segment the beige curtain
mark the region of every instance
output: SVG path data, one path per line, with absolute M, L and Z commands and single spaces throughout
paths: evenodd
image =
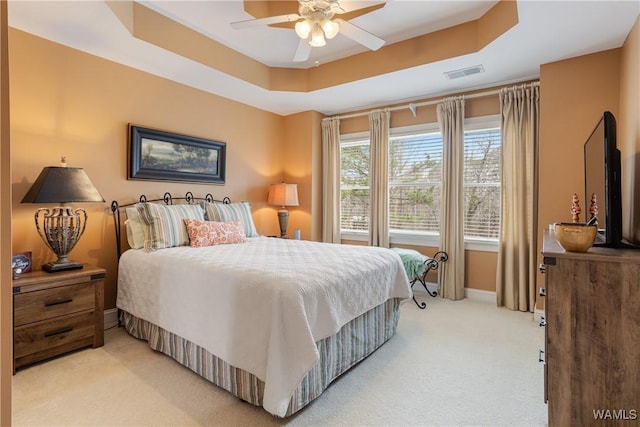
M 465 250 L 464 252 L 463 171 L 464 149 L 464 99 L 461 97 L 445 98 L 442 103 L 437 105 L 437 118 L 443 138 L 443 147 L 441 200 L 440 217 L 440 249 L 448 253 L 449 261 L 441 264 L 440 281 L 441 297 L 453 300 L 464 299 Z
M 388 202 L 388 149 L 390 118 L 390 109 L 372 111 L 369 116 L 370 130 L 370 199 L 369 246 L 389 247 Z
M 497 305 L 514 310 L 534 312 L 535 304 L 536 255 L 537 247 L 536 231 L 537 217 L 537 153 L 539 125 L 539 86 L 535 84 L 502 89 L 500 94 L 502 129 L 502 209 L 496 285 L 497 295 Z
M 340 140 L 340 121 L 338 117 L 323 119 L 322 124 L 323 169 L 323 219 L 322 238 L 324 242 L 333 243 L 341 243 L 340 230 Z

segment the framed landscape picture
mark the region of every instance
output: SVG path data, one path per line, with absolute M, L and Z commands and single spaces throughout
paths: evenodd
M 225 184 L 226 143 L 207 139 L 136 126 L 129 124 L 129 144 L 128 179 L 152 180 L 161 181 L 182 181 L 202 183 Z

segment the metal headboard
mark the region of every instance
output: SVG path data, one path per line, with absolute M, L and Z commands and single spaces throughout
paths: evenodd
M 116 242 L 117 260 L 119 260 L 122 253 L 122 237 L 121 228 L 122 224 L 120 215 L 122 209 L 133 206 L 138 203 L 143 203 L 147 202 L 151 203 L 158 202 L 162 202 L 167 205 L 173 205 L 175 201 L 180 201 L 186 204 L 193 204 L 202 201 L 213 203 L 222 203 L 227 204 L 231 203 L 231 199 L 229 197 L 225 197 L 221 200 L 216 199 L 209 193 L 202 197 L 194 197 L 193 193 L 187 192 L 184 197 L 173 197 L 169 192 L 165 192 L 162 198 L 149 199 L 144 195 L 140 195 L 137 201 L 121 205 L 115 200 L 111 202 L 111 208 L 114 218 L 115 232 Z

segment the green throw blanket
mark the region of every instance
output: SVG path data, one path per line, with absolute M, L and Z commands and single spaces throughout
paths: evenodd
M 402 248 L 390 248 L 398 253 L 402 261 L 409 280 L 413 280 L 414 278 L 419 277 L 424 273 L 425 267 L 424 260 L 425 262 L 426 257 L 415 250 Z

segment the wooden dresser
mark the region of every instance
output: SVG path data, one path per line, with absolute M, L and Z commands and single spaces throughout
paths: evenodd
M 86 265 L 81 269 L 51 273 L 36 271 L 24 274 L 13 281 L 13 311 L 14 317 L 13 332 L 14 336 L 13 341 L 14 373 L 18 368 L 87 346 L 98 347 L 104 345 L 104 331 L 103 304 L 105 269 Z
M 549 426 L 591 426 L 636 425 L 640 422 L 640 250 L 627 250 L 593 247 L 586 253 L 565 252 L 556 240 L 552 232 L 547 231 L 544 236 L 542 269 L 545 274 L 545 355 L 545 398 L 548 403 Z

